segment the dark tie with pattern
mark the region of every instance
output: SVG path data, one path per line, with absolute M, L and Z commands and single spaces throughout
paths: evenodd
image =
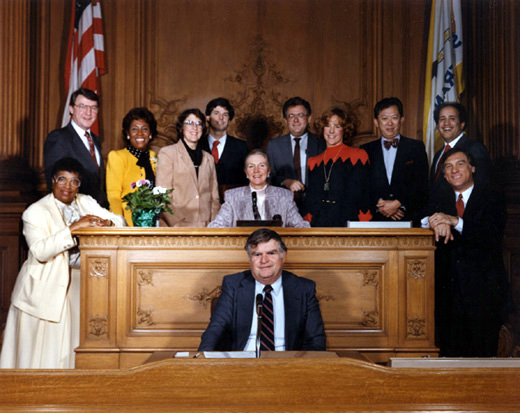
M 296 175 L 298 181 L 302 182 L 301 164 L 300 143 L 301 138 L 294 138 L 295 144 L 293 160 L 294 164 L 294 167 Z
M 444 161 L 445 154 L 451 149 L 451 145 L 447 144 L 444 149 L 443 153 L 440 155 L 439 160 L 437 164 L 434 181 L 436 181 L 439 177 L 442 169 L 442 165 Z
M 85 137 L 87 138 L 89 145 L 89 149 L 91 156 L 98 167 L 99 169 L 99 164 L 98 166 L 95 150 L 95 146 L 92 138 L 88 131 L 85 131 Z
M 458 198 L 456 202 L 456 206 L 457 216 L 461 218 L 463 217 L 465 208 L 462 194 L 460 192 Z
M 396 148 L 398 147 L 399 139 L 397 138 L 393 138 L 395 139 L 389 140 L 385 139 L 383 142 L 385 149 L 388 150 L 392 147 Z
M 261 350 L 266 351 L 275 351 L 274 338 L 274 319 L 273 304 L 271 292 L 273 289 L 271 285 L 266 285 L 264 288 L 264 293 L 265 293 L 263 302 L 262 313 L 261 344 Z
M 213 157 L 216 164 L 218 164 L 219 160 L 218 146 L 220 143 L 220 141 L 216 140 L 213 143 L 211 152 Z

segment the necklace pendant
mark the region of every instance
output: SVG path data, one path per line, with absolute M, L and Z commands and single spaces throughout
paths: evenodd
M 325 182 L 324 187 L 324 191 L 329 191 L 330 187 L 329 182 Z

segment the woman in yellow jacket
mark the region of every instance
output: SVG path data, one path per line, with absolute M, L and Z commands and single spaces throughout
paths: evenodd
M 125 210 L 126 204 L 121 198 L 137 188 L 131 189 L 130 184 L 140 179 L 148 179 L 154 187 L 157 159 L 157 154 L 149 149 L 150 142 L 157 134 L 157 123 L 153 114 L 146 108 L 132 108 L 124 118 L 122 124 L 122 136 L 128 142 L 125 149 L 110 152 L 108 156 L 106 179 L 107 194 L 110 212 L 124 216 L 129 226 L 133 226 L 131 210 Z

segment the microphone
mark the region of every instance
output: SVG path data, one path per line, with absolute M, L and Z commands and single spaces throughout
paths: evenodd
M 260 341 L 261 335 L 261 323 L 262 315 L 263 299 L 263 295 L 260 293 L 256 295 L 256 303 L 257 323 L 256 344 L 256 358 L 260 358 L 260 349 L 261 345 Z
M 275 214 L 272 218 L 273 221 L 280 221 L 282 224 L 283 226 L 283 223 L 282 218 L 280 214 Z
M 261 220 L 261 218 L 258 210 L 257 201 L 257 194 L 254 190 L 252 193 L 252 204 L 253 208 L 254 220 Z

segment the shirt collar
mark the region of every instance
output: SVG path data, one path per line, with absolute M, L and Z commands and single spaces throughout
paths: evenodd
M 77 124 L 74 120 L 71 120 L 71 123 L 73 127 L 78 134 L 79 136 L 83 138 L 85 134 L 85 132 L 89 132 L 90 136 L 91 134 L 90 129 L 85 130 L 78 125 Z
M 210 134 L 208 134 L 208 142 L 210 150 L 212 149 L 213 144 L 217 139 Z M 225 145 L 227 136 L 227 133 L 219 139 L 218 140 L 223 146 Z
M 462 132 L 462 133 L 458 135 L 458 137 L 453 140 L 449 143 L 450 147 L 453 148 L 461 138 L 464 134 L 464 132 Z M 445 143 L 444 141 L 444 148 L 447 144 L 446 141 Z

